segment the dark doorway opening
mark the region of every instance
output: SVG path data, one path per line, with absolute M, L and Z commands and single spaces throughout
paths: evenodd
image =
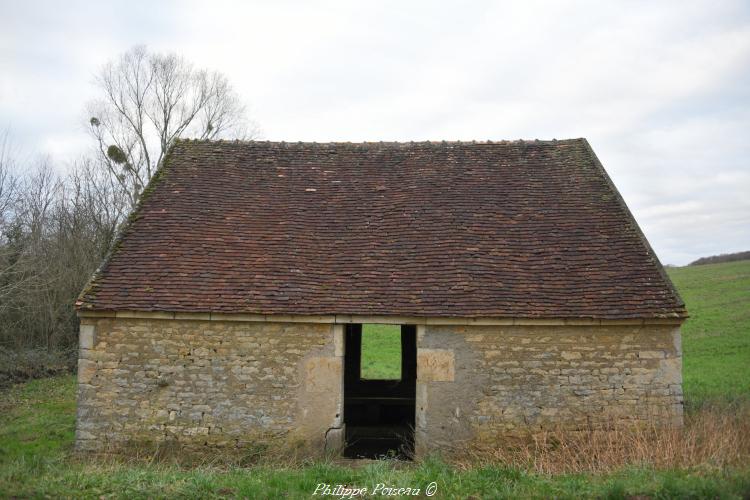
M 377 458 L 390 457 L 410 460 L 414 452 L 415 400 L 416 392 L 416 327 L 412 325 L 401 325 L 401 378 L 397 380 L 380 380 L 362 379 L 361 374 L 362 352 L 362 324 L 351 324 L 346 326 L 345 336 L 344 391 L 344 413 L 346 445 L 343 454 L 349 458 Z

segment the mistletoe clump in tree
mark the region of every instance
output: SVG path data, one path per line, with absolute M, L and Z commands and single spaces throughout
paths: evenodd
M 161 163 L 169 148 L 176 139 L 184 137 L 202 139 L 229 138 L 245 139 L 253 137 L 246 115 L 245 106 L 224 75 L 218 72 L 198 69 L 177 54 L 150 53 L 144 46 L 137 46 L 104 66 L 97 75 L 96 84 L 100 91 L 100 97 L 89 105 L 89 127 L 97 146 L 97 154 L 101 162 L 118 183 L 133 208 L 144 188 Z

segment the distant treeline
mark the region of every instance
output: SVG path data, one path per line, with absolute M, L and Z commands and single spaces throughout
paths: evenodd
M 742 251 L 744 252 L 739 252 L 706 257 L 701 258 L 689 264 L 690 266 L 697 265 L 701 265 L 719 263 L 735 261 L 746 260 L 750 260 L 750 251 Z

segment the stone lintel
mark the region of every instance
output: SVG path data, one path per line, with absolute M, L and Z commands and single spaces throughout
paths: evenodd
M 192 320 L 207 321 L 211 319 L 211 313 L 201 313 L 179 312 L 175 312 L 174 319 L 179 320 Z
M 175 318 L 175 313 L 171 312 L 152 312 L 144 313 L 136 311 L 118 311 L 114 314 L 116 318 L 133 319 L 165 319 L 169 320 Z

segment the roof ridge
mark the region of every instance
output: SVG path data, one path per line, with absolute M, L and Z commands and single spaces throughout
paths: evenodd
M 587 139 L 580 137 L 578 138 L 554 139 L 513 139 L 507 140 L 503 139 L 497 140 L 432 140 L 410 141 L 325 141 L 321 142 L 315 141 L 276 141 L 249 139 L 194 139 L 188 138 L 179 140 L 180 143 L 197 144 L 237 144 L 288 145 L 323 146 L 356 146 L 385 145 L 408 146 L 417 144 L 432 145 L 498 145 L 521 144 L 564 144 L 581 143 Z

